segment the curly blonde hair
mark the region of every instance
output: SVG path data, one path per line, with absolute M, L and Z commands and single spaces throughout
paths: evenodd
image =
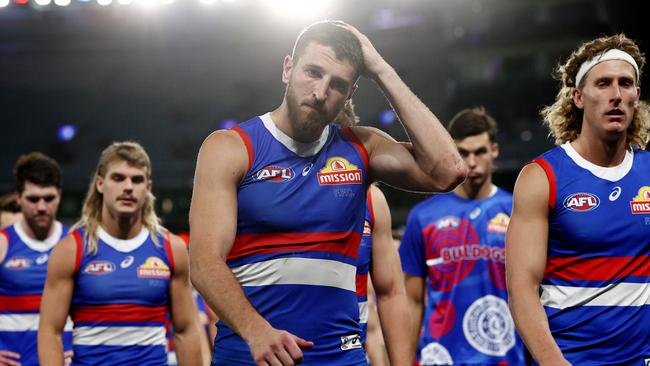
M 335 119 L 335 120 L 342 128 L 355 126 L 359 122 L 359 118 L 356 114 L 354 110 L 354 106 L 351 98 L 346 101 L 343 109 L 339 113 Z
M 99 176 L 105 178 L 108 167 L 112 162 L 119 161 L 125 161 L 131 166 L 146 170 L 146 179 L 151 181 L 151 165 L 149 157 L 143 147 L 135 142 L 127 141 L 125 142 L 115 142 L 108 146 L 101 154 L 96 171 L 89 187 L 82 209 L 82 215 L 79 221 L 72 226 L 71 231 L 84 226 L 84 235 L 85 249 L 87 253 L 93 255 L 97 253 L 98 247 L 98 238 L 97 229 L 99 228 L 102 218 L 103 195 L 97 189 L 96 182 Z M 155 196 L 150 192 L 148 192 L 141 213 L 144 226 L 148 229 L 155 244 L 160 245 L 157 234 L 163 233 L 163 229 L 160 220 L 157 216 L 154 208 Z
M 564 64 L 559 64 L 553 75 L 562 84 L 553 104 L 542 109 L 541 114 L 545 124 L 549 129 L 549 136 L 553 137 L 557 145 L 575 140 L 581 132 L 583 112 L 573 102 L 572 89 L 584 87 L 584 77 L 580 85 L 575 85 L 575 77 L 582 63 L 591 59 L 611 49 L 618 49 L 630 54 L 638 65 L 639 73 L 637 80 L 641 77 L 645 63 L 644 55 L 634 41 L 628 38 L 623 34 L 618 34 L 613 36 L 603 37 L 584 43 L 574 50 Z M 633 120 L 628 129 L 626 143 L 630 146 L 645 147 L 650 135 L 650 105 L 643 101 L 639 101 Z

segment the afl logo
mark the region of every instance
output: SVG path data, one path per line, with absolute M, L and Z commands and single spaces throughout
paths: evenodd
M 8 269 L 15 270 L 20 270 L 25 269 L 30 267 L 32 262 L 31 259 L 23 257 L 13 257 L 6 262 L 4 266 Z
M 115 266 L 113 263 L 106 261 L 93 261 L 84 268 L 83 272 L 94 275 L 103 275 L 111 273 L 115 271 Z
M 595 195 L 588 193 L 576 193 L 565 198 L 563 205 L 568 209 L 572 211 L 580 212 L 593 210 L 598 207 L 600 203 L 600 199 Z
M 277 166 L 268 166 L 256 172 L 256 179 L 261 180 L 275 182 L 284 182 L 289 180 L 294 177 L 294 171 L 290 168 L 285 168 Z

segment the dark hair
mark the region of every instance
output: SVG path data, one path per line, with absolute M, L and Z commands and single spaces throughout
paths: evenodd
M 459 141 L 471 136 L 475 136 L 487 132 L 490 142 L 496 142 L 497 125 L 495 119 L 486 112 L 485 108 L 481 106 L 469 109 L 464 109 L 456 114 L 449 123 L 447 129 L 453 139 Z
M 299 35 L 293 47 L 292 57 L 295 64 L 304 53 L 304 51 L 309 44 L 313 42 L 332 48 L 336 56 L 340 60 L 349 60 L 354 66 L 356 71 L 354 81 L 364 72 L 364 63 L 360 40 L 351 32 L 343 27 L 347 24 L 339 20 L 325 20 L 310 25 L 303 29 Z
M 51 158 L 39 152 L 32 152 L 20 156 L 17 161 L 14 168 L 14 174 L 16 177 L 16 188 L 17 192 L 22 193 L 27 181 L 42 186 L 54 186 L 59 190 L 61 187 L 61 170 L 57 162 Z
M 17 201 L 15 193 L 6 193 L 0 197 L 0 212 L 6 212 L 17 213 L 21 212 L 21 208 Z

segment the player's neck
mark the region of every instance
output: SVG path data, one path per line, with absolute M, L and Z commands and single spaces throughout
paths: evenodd
M 627 147 L 625 135 L 618 139 L 614 140 L 606 140 L 598 138 L 594 138 L 586 134 L 581 134 L 573 141 L 570 144 L 582 158 L 596 165 L 604 167 L 611 167 L 620 165 L 623 161 L 625 157 Z
M 19 224 L 25 233 L 31 238 L 38 241 L 44 241 L 53 233 L 54 229 L 54 224 L 57 220 L 53 220 L 51 225 L 46 229 L 40 229 L 37 227 L 32 228 L 28 223 L 24 216 L 19 222 Z
M 454 193 L 461 197 L 465 199 L 472 200 L 480 200 L 484 199 L 488 197 L 492 194 L 493 188 L 491 177 L 489 177 L 479 186 L 473 186 L 470 182 L 466 181 L 454 189 Z
M 117 239 L 126 240 L 136 237 L 142 229 L 143 224 L 141 214 L 126 216 L 117 216 L 112 214 L 104 208 L 102 215 L 102 219 L 101 226 L 108 234 Z

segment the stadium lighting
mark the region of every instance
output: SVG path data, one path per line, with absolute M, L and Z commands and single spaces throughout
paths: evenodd
M 5 7 L 9 5 L 9 0 L 0 0 L 0 7 Z
M 313 18 L 322 16 L 331 6 L 332 0 L 314 0 L 310 1 L 300 0 L 266 0 L 265 2 L 270 11 L 279 16 L 287 18 Z
M 128 5 L 132 3 L 134 1 L 132 0 L 118 0 L 118 3 L 121 5 Z
M 35 3 L 40 6 L 45 6 L 51 4 L 52 0 L 35 0 Z
M 112 2 L 112 0 L 97 0 L 97 3 L 102 6 L 107 6 L 111 4 Z
M 216 0 L 200 0 L 201 2 L 201 3 L 210 5 L 211 4 L 217 3 L 216 2 Z
M 54 3 L 59 6 L 66 6 L 70 5 L 71 1 L 72 0 L 54 0 Z

